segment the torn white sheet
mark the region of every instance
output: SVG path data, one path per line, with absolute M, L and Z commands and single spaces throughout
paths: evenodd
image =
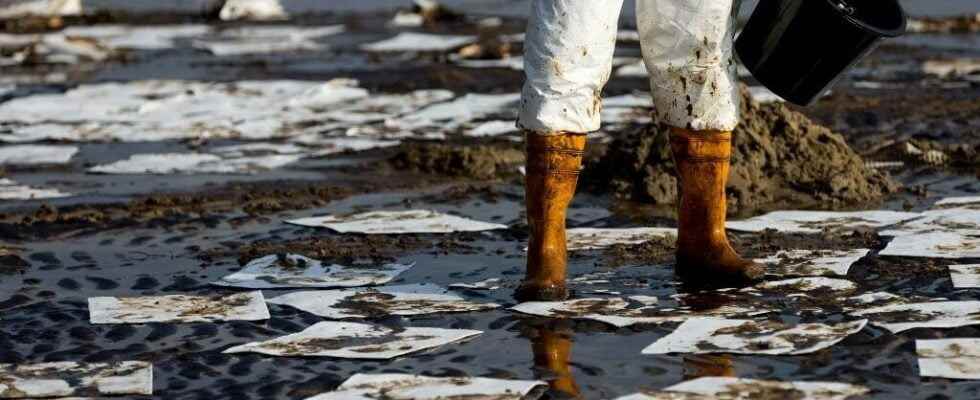
M 649 74 L 644 61 L 639 59 L 638 61 L 625 65 L 617 69 L 615 75 L 616 77 L 633 78 L 648 78 Z
M 11 19 L 34 16 L 39 17 L 62 16 L 73 16 L 82 14 L 82 0 L 5 0 L 0 3 L 0 18 L 5 19 Z
M 750 307 L 744 307 L 733 305 L 725 305 L 710 309 L 694 310 L 689 307 L 663 308 L 648 304 L 652 300 L 647 297 L 625 299 L 621 298 L 587 298 L 556 302 L 527 302 L 516 305 L 511 310 L 525 314 L 551 318 L 569 318 L 593 320 L 609 324 L 618 327 L 626 327 L 638 324 L 655 324 L 684 321 L 693 318 L 715 316 L 747 316 L 760 314 L 769 311 Z M 629 308 L 629 299 L 644 306 L 637 308 Z
M 768 321 L 737 320 L 714 318 L 693 318 L 685 321 L 672 333 L 658 340 L 643 350 L 641 354 L 692 353 L 697 354 L 718 353 L 785 355 L 807 354 L 832 346 L 850 335 L 862 330 L 868 320 L 861 320 L 836 324 L 821 324 L 817 323 L 790 325 Z
M 745 220 L 733 221 L 727 221 L 726 228 L 738 231 L 759 232 L 769 229 L 790 233 L 818 233 L 825 229 L 836 231 L 863 228 L 877 228 L 894 224 L 918 217 L 918 213 L 899 212 L 883 210 L 874 210 L 870 211 L 846 212 L 812 211 L 777 211 Z
M 326 265 L 319 261 L 296 254 L 278 255 L 274 254 L 252 260 L 239 271 L 224 277 L 212 285 L 257 289 L 286 288 L 322 288 L 353 287 L 384 284 L 389 282 L 401 273 L 413 267 L 415 264 L 386 264 L 379 266 L 365 266 L 351 267 L 334 264 Z
M 303 107 L 313 109 L 324 109 L 329 106 L 337 105 L 367 97 L 371 94 L 365 89 L 358 87 L 356 81 L 345 79 L 334 79 L 324 83 L 311 87 L 289 100 L 289 105 L 296 107 Z
M 88 299 L 91 324 L 131 324 L 162 322 L 185 322 L 250 321 L 265 320 L 271 318 L 261 291 L 253 291 L 224 296 L 201 296 L 179 295 L 139 297 L 94 297 Z
M 392 315 L 407 316 L 441 313 L 467 312 L 484 311 L 500 307 L 500 304 L 471 302 L 436 285 L 413 284 L 374 288 L 294 292 L 266 300 L 270 304 L 284 305 L 330 319 L 363 318 L 374 318 Z
M 73 195 L 70 193 L 62 192 L 56 189 L 39 188 L 18 184 L 17 182 L 4 178 L 0 178 L 0 199 L 5 200 L 20 200 L 43 199 L 68 197 Z
M 480 94 L 470 93 L 449 102 L 434 104 L 398 119 L 389 123 L 394 126 L 403 126 L 408 129 L 418 126 L 437 125 L 439 121 L 446 121 L 451 124 L 456 125 L 493 115 L 504 114 L 514 114 L 520 98 L 520 93 L 496 94 Z
M 489 278 L 484 280 L 476 282 L 470 283 L 454 283 L 447 286 L 451 289 L 476 290 L 495 290 L 500 289 L 500 285 L 503 279 L 497 278 Z
M 547 385 L 544 381 L 510 380 L 483 378 L 460 377 L 442 378 L 404 374 L 356 374 L 347 380 L 334 391 L 309 398 L 306 400 L 368 400 L 382 398 L 392 400 L 424 400 L 469 399 L 522 400 L 535 388 Z
M 0 364 L 0 398 L 42 398 L 76 396 L 95 397 L 129 395 L 153 395 L 153 368 L 150 363 L 139 361 L 121 361 L 123 362 L 105 363 L 53 362 L 34 364 Z
M 832 295 L 837 296 L 842 295 L 857 289 L 857 285 L 853 282 L 848 280 L 825 277 L 804 277 L 773 281 L 768 281 L 760 283 L 752 287 L 753 290 L 770 291 L 785 293 L 789 295 L 804 294 L 811 292 L 819 293 L 820 296 Z
M 259 21 L 282 20 L 288 19 L 288 15 L 279 0 L 226 0 L 219 12 L 219 19 L 226 21 L 235 21 L 240 20 Z
M 505 68 L 520 71 L 524 69 L 524 60 L 522 56 L 510 57 L 499 59 L 465 59 L 454 54 L 450 56 L 450 60 L 460 66 L 467 68 Z
M 75 146 L 45 145 L 14 145 L 12 146 L 0 146 L 0 165 L 34 165 L 57 164 L 67 164 L 71 159 L 80 149 Z
M 980 258 L 980 238 L 967 236 L 952 232 L 933 232 L 929 233 L 905 235 L 894 237 L 885 248 L 877 254 L 881 256 L 922 257 L 929 258 Z
M 216 37 L 200 38 L 193 40 L 193 47 L 205 49 L 217 56 L 237 56 L 249 54 L 259 54 L 279 52 L 318 50 L 325 49 L 325 45 L 316 41 L 315 39 L 342 33 L 346 28 L 342 25 L 333 25 L 322 27 L 272 26 L 249 26 L 232 29 L 223 30 Z
M 980 320 L 976 319 L 976 315 L 980 310 L 980 301 L 937 301 L 931 302 L 888 305 L 860 310 L 850 314 L 869 319 L 873 325 L 879 326 L 893 333 L 897 333 L 916 328 L 952 328 L 980 324 Z
M 277 143 L 260 142 L 256 143 L 249 143 L 217 147 L 209 151 L 226 158 L 232 158 L 273 154 L 298 154 L 311 152 L 307 148 L 291 143 Z
M 428 210 L 409 210 L 405 211 L 375 211 L 350 215 L 332 215 L 299 219 L 286 221 L 291 224 L 309 227 L 318 227 L 327 228 L 342 233 L 387 234 L 468 232 L 502 229 L 506 229 L 507 225 L 483 222 Z
M 477 37 L 465 35 L 442 35 L 411 32 L 403 32 L 391 38 L 363 45 L 360 48 L 366 51 L 379 52 L 444 52 L 452 50 L 474 42 Z
M 657 238 L 669 238 L 676 237 L 677 232 L 676 228 L 578 228 L 568 229 L 566 233 L 568 251 L 599 249 L 619 244 L 629 245 L 642 243 Z
M 968 264 L 966 265 L 950 265 L 949 268 L 952 283 L 955 288 L 980 288 L 980 264 Z
M 919 376 L 955 379 L 968 379 L 975 380 L 980 379 L 980 339 L 974 338 L 958 338 L 954 339 L 916 340 L 916 350 L 918 357 Z
M 195 24 L 165 25 L 129 25 L 107 24 L 109 25 L 69 26 L 60 33 L 66 37 L 87 38 L 95 41 L 100 45 L 113 49 L 159 50 L 175 47 L 175 41 L 184 38 L 189 38 L 204 35 L 210 32 L 211 28 L 207 25 Z
M 842 383 L 817 381 L 794 381 L 788 382 L 730 377 L 702 377 L 674 385 L 660 391 L 649 391 L 619 398 L 615 400 L 701 400 L 720 399 L 729 400 L 770 399 L 817 400 L 844 400 L 869 393 L 870 389 L 866 387 Z
M 961 197 L 952 197 L 944 198 L 938 201 L 934 205 L 934 207 L 938 207 L 953 206 L 974 209 L 980 206 L 980 196 L 963 196 Z
M 779 96 L 767 88 L 763 86 L 748 86 L 748 90 L 751 98 L 756 102 L 765 104 L 766 103 L 783 102 L 784 100 Z
M 473 128 L 466 131 L 464 131 L 464 136 L 475 137 L 486 137 L 497 136 L 505 134 L 518 132 L 518 129 L 513 121 L 499 120 L 494 120 L 481 123 Z
M 781 250 L 769 257 L 755 260 L 755 262 L 767 265 L 766 273 L 771 275 L 784 276 L 804 276 L 827 275 L 846 276 L 850 266 L 869 253 L 870 249 L 851 249 L 849 250 Z
M 871 292 L 845 298 L 841 304 L 842 309 L 848 312 L 864 309 L 868 309 L 888 305 L 909 303 L 911 301 L 906 297 L 886 292 Z
M 946 209 L 928 210 L 921 213 L 921 217 L 913 220 L 907 221 L 889 229 L 883 231 L 879 234 L 885 236 L 895 236 L 926 233 L 931 232 L 953 232 L 958 234 L 980 236 L 980 210 L 965 208 L 950 208 Z
M 275 356 L 314 356 L 359 359 L 389 359 L 460 341 L 482 334 L 482 331 L 472 330 L 408 327 L 398 331 L 382 326 L 359 323 L 326 321 L 315 324 L 301 332 L 262 342 L 255 342 L 229 348 L 223 353 L 242 353 L 251 352 Z
M 317 148 L 311 150 L 308 156 L 322 156 L 350 151 L 354 152 L 396 146 L 400 144 L 400 140 L 377 139 L 362 137 L 325 137 L 318 135 L 296 137 L 292 141 Z
M 106 174 L 175 174 L 179 173 L 194 174 L 246 174 L 277 169 L 301 160 L 302 155 L 272 155 L 226 159 L 216 155 L 200 153 L 164 153 L 160 154 L 140 154 L 134 155 L 127 159 L 90 168 L 88 172 Z

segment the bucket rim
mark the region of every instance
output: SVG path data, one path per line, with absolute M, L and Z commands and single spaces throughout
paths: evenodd
M 831 6 L 831 8 L 847 21 L 859 28 L 870 31 L 884 37 L 897 37 L 902 35 L 907 32 L 908 15 L 898 0 L 888 0 L 898 11 L 901 21 L 899 26 L 893 29 L 884 29 L 880 27 L 872 25 L 853 16 L 845 13 L 835 6 L 836 0 L 826 0 Z

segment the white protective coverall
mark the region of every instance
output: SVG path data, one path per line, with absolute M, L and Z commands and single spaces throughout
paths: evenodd
M 671 126 L 696 130 L 732 131 L 737 122 L 739 101 L 736 72 L 732 49 L 738 0 L 637 0 L 637 23 L 644 61 L 649 73 L 655 118 Z M 532 9 L 525 42 L 525 81 L 518 125 L 523 129 L 541 134 L 553 134 L 561 132 L 586 133 L 600 128 L 601 92 L 610 75 L 620 13 L 623 0 L 532 0 Z

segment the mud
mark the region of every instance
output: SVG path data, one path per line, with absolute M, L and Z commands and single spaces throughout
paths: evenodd
M 980 32 L 980 13 L 977 14 L 948 17 L 915 18 L 908 22 L 908 31 L 919 33 L 956 33 L 956 34 Z
M 844 138 L 780 103 L 759 104 L 750 99 L 743 89 L 741 122 L 734 132 L 731 174 L 726 188 L 730 213 L 735 214 L 766 208 L 786 206 L 837 209 L 859 206 L 875 202 L 899 187 L 889 176 L 865 168 L 863 159 L 849 147 Z M 669 147 L 667 126 L 653 125 L 633 132 L 614 141 L 597 161 L 586 167 L 583 179 L 591 191 L 611 192 L 623 198 L 660 205 L 671 205 L 677 202 L 677 180 Z
M 525 157 L 523 151 L 513 144 L 492 144 L 470 145 L 434 143 L 413 143 L 401 147 L 397 153 L 388 160 L 388 164 L 393 168 L 433 174 L 482 180 L 494 179 L 519 174 L 517 168 L 523 165 Z

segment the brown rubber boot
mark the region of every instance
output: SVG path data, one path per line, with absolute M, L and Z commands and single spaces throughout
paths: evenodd
M 526 133 L 526 150 L 527 156 L 525 186 L 526 213 L 530 232 L 527 256 L 526 278 L 514 295 L 519 301 L 547 301 L 564 300 L 569 295 L 565 284 L 567 256 L 565 225 L 567 207 L 575 192 L 586 141 L 585 134 L 563 133 L 553 135 Z
M 549 329 L 541 329 L 536 337 L 532 338 L 532 348 L 535 367 L 545 374 L 540 378 L 547 381 L 552 391 L 558 392 L 567 397 L 580 398 L 580 390 L 571 371 L 571 348 L 572 342 L 568 335 Z
M 758 280 L 765 274 L 762 266 L 740 257 L 729 244 L 725 231 L 726 209 L 726 196 L 725 189 L 730 167 L 731 143 L 731 131 L 695 131 L 672 127 L 670 137 L 671 147 L 679 181 L 678 232 L 675 273 L 689 283 L 713 285 L 739 285 Z

